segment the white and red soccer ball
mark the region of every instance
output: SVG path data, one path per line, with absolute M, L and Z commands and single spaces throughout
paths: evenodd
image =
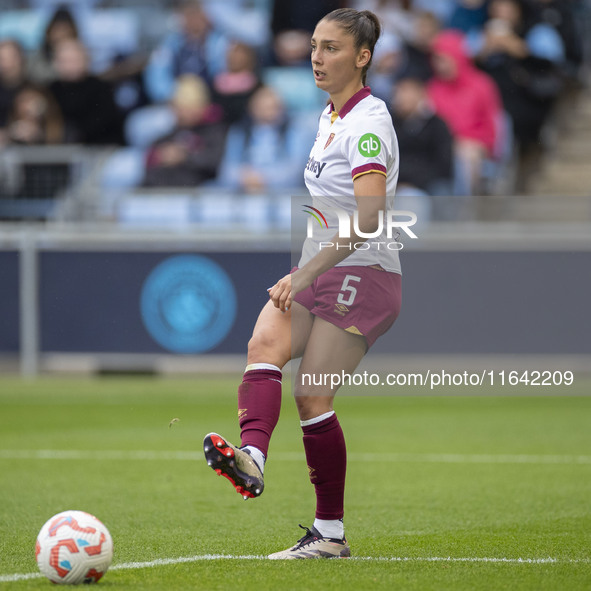
M 48 520 L 43 526 L 37 538 L 35 551 L 37 563 L 41 573 L 55 583 L 64 584 L 95 583 L 104 575 L 112 562 L 113 546 L 111 535 L 100 520 L 86 512 L 70 510 L 59 513 Z

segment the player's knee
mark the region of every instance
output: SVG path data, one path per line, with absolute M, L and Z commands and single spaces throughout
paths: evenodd
M 299 382 L 296 380 L 292 387 L 293 387 L 293 392 L 299 409 L 300 403 L 305 404 L 307 399 L 315 396 L 318 392 L 318 387 L 308 384 Z
M 284 359 L 286 355 L 285 349 L 289 350 L 290 343 L 281 343 L 280 339 L 270 331 L 264 330 L 255 332 L 249 341 L 248 346 L 248 357 L 249 363 L 255 363 L 260 362 L 273 363 L 280 366 L 284 365 L 290 358 Z
M 326 394 L 325 395 L 319 394 L 314 395 L 298 394 L 296 390 L 295 400 L 299 416 L 301 420 L 307 420 L 314 418 L 332 410 L 332 406 L 333 396 Z
M 296 403 L 302 400 L 301 404 L 310 404 L 319 399 L 321 400 L 332 399 L 338 389 L 334 387 L 323 379 L 324 375 L 313 372 L 309 373 L 304 372 L 297 377 L 294 381 L 292 388 L 293 393 L 296 398 Z
M 259 331 L 254 333 L 248 343 L 248 353 L 249 357 L 263 355 L 272 348 L 273 344 L 272 339 L 264 332 Z

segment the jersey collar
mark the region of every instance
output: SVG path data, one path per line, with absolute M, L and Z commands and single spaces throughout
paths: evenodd
M 353 95 L 343 106 L 338 114 L 338 116 L 342 119 L 362 100 L 367 97 L 371 94 L 371 90 L 369 86 L 365 86 L 360 90 Z M 332 113 L 334 110 L 334 105 L 331 100 L 329 113 Z

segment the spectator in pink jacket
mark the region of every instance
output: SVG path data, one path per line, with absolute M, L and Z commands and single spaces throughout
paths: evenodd
M 464 47 L 464 36 L 456 31 L 446 31 L 439 34 L 432 43 L 434 78 L 429 82 L 428 93 L 437 114 L 446 122 L 454 137 L 456 161 L 457 192 L 463 194 L 477 194 L 480 189 L 482 163 L 486 158 L 493 157 L 497 140 L 498 128 L 502 115 L 502 103 L 499 92 L 493 80 L 474 66 Z

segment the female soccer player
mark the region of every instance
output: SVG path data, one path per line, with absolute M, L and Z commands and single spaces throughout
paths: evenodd
M 247 367 L 238 394 L 238 414 L 241 431 L 241 448 L 235 447 L 215 432 L 205 436 L 204 449 L 208 464 L 219 474 L 226 476 L 245 499 L 259 496 L 263 491 L 263 472 L 270 438 L 280 413 L 282 368 L 290 359 L 302 357 L 294 387 L 310 478 L 316 493 L 316 518 L 312 528 L 291 548 L 268 556 L 273 559 L 349 557 L 350 549 L 344 535 L 343 508 L 346 462 L 344 436 L 332 405 L 338 386 L 313 384 L 319 380 L 302 380 L 303 375 L 352 374 L 373 342 L 391 326 L 398 314 L 400 303 L 400 267 L 397 253 L 384 228 L 385 212 L 392 210 L 398 172 L 398 145 L 386 104 L 372 96 L 364 82 L 381 29 L 377 17 L 369 11 L 338 9 L 319 20 L 311 41 L 311 60 L 316 85 L 330 94 L 330 103 L 320 117 L 319 130 L 304 174 L 315 207 L 327 217 L 328 227 L 306 239 L 298 268 L 281 279 L 269 291 L 270 300 L 261 311 L 248 347 Z M 348 216 L 349 237 L 337 232 L 339 217 Z

